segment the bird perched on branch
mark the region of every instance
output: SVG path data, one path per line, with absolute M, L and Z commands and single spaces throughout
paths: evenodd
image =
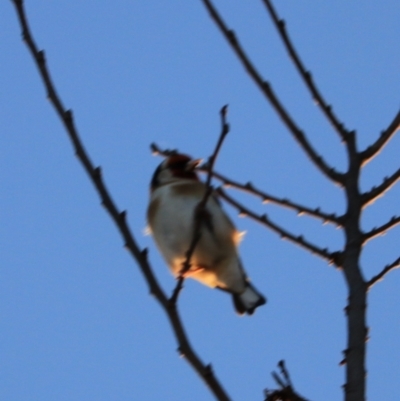
M 266 303 L 266 299 L 256 290 L 247 277 L 240 260 L 237 249 L 241 235 L 223 210 L 217 198 L 213 193 L 209 196 L 201 214 L 198 214 L 199 205 L 204 198 L 207 188 L 205 184 L 200 181 L 195 171 L 196 166 L 201 162 L 182 154 L 175 154 L 166 158 L 157 168 L 152 179 L 150 201 L 147 212 L 148 223 L 156 243 L 174 276 L 178 278 L 182 275 L 195 279 L 207 286 L 220 289 L 231 293 L 236 311 L 241 315 L 245 313 L 251 315 L 257 307 Z M 182 271 L 188 252 L 193 240 L 196 218 L 200 219 L 198 227 L 199 238 L 191 256 L 189 269 Z

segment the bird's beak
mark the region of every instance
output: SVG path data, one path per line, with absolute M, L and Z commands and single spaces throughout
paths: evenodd
M 203 159 L 196 159 L 189 161 L 186 165 L 185 170 L 188 171 L 193 171 L 198 165 L 202 163 Z

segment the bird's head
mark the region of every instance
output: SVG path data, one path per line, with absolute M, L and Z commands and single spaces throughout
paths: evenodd
M 162 185 L 168 184 L 182 179 L 199 181 L 198 176 L 194 169 L 203 161 L 200 159 L 193 159 L 187 155 L 183 154 L 174 154 L 169 156 L 158 166 L 153 175 L 150 186 L 152 191 L 158 187 Z

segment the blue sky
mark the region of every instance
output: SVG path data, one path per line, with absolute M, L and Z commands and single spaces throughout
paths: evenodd
M 2 53 L 0 68 L 0 184 L 0 262 L 0 398 L 9 401 L 86 400 L 205 400 L 214 399 L 185 361 L 178 357 L 172 331 L 158 304 L 149 296 L 147 287 L 136 265 L 123 248 L 120 236 L 101 206 L 94 189 L 74 155 L 68 139 L 48 100 L 32 61 L 21 40 L 20 30 L 11 1 L 0 3 L 0 36 Z M 150 261 L 165 291 L 171 291 L 175 284 L 149 237 L 144 234 L 149 179 L 160 160 L 149 153 L 150 142 L 205 158 L 212 152 L 219 132 L 219 109 L 228 102 L 231 128 L 215 169 L 241 182 L 250 181 L 270 193 L 331 212 L 343 213 L 345 205 L 342 191 L 324 179 L 304 155 L 246 74 L 199 1 L 84 1 L 26 1 L 29 20 L 39 48 L 45 49 L 53 79 L 66 107 L 72 108 L 81 137 L 93 161 L 103 167 L 105 180 L 119 208 L 128 210 L 128 220 L 140 245 L 150 249 Z M 192 344 L 205 363 L 212 362 L 216 375 L 234 400 L 261 400 L 264 387 L 275 387 L 270 375 L 279 360 L 285 358 L 297 390 L 311 400 L 340 400 L 345 371 L 339 365 L 345 345 L 346 286 L 340 272 L 247 219 L 238 219 L 234 210 L 226 206 L 240 230 L 248 231 L 241 247 L 242 259 L 255 285 L 267 296 L 269 302 L 251 317 L 237 318 L 227 295 L 187 281 L 179 305 Z M 285 1 L 277 5 L 297 48 L 326 98 L 348 128 L 357 130 L 360 150 L 375 140 L 397 112 L 400 104 L 399 1 L 357 2 Z M 324 158 L 342 171 L 346 166 L 345 149 L 313 103 L 289 60 L 261 2 L 220 1 L 216 4 L 266 78 Z M 370 292 L 368 317 L 371 339 L 368 345 L 368 399 L 387 399 L 400 392 L 400 332 L 399 271 L 394 271 Z M 238 194 L 239 198 L 285 227 L 333 251 L 343 246 L 343 234 L 335 228 Z M 362 269 L 367 279 L 400 256 L 399 227 L 368 244 L 362 254 Z M 367 190 L 399 167 L 400 139 L 398 135 L 363 172 L 360 188 Z M 369 229 L 399 214 L 400 190 L 399 184 L 364 212 L 363 229 Z

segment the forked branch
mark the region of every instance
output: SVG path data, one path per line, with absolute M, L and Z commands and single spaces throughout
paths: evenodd
M 374 284 L 375 284 L 383 279 L 385 275 L 394 270 L 400 267 L 400 257 L 392 263 L 384 267 L 380 273 L 370 279 L 367 283 L 367 286 L 369 290 Z
M 346 141 L 348 132 L 344 126 L 335 115 L 331 106 L 327 104 L 314 82 L 311 73 L 307 71 L 302 62 L 287 32 L 286 28 L 285 21 L 279 17 L 271 1 L 269 0 L 263 0 L 263 1 L 276 28 L 277 29 L 286 48 L 302 79 L 309 90 L 315 103 L 319 106 L 325 116 L 339 135 L 342 141 Z
M 204 381 L 213 393 L 217 400 L 224 401 L 230 401 L 229 397 L 215 376 L 210 365 L 204 364 L 194 351 L 185 332 L 180 316 L 175 305 L 171 305 L 168 298 L 160 286 L 152 270 L 147 258 L 147 249 L 141 250 L 135 240 L 126 221 L 126 211 L 119 212 L 103 180 L 100 167 L 95 168 L 85 150 L 75 127 L 71 111 L 64 108 L 50 77 L 45 60 L 43 51 L 38 51 L 37 47 L 30 32 L 22 0 L 11 0 L 15 6 L 21 27 L 23 37 L 35 61 L 51 102 L 55 108 L 59 117 L 64 124 L 68 135 L 72 142 L 76 153 L 100 196 L 102 202 L 123 237 L 126 247 L 136 261 L 147 282 L 151 293 L 155 296 L 167 315 L 179 345 L 178 352 L 185 357 L 193 368 Z
M 264 80 L 251 61 L 240 44 L 234 32 L 228 28 L 223 20 L 210 0 L 202 0 L 205 6 L 218 27 L 221 31 L 228 42 L 231 46 L 249 74 L 275 110 L 288 129 L 291 134 L 311 160 L 328 178 L 337 183 L 343 185 L 344 181 L 344 175 L 338 172 L 326 163 L 322 156 L 317 153 L 303 132 L 294 121 L 274 92 L 270 84 Z
M 280 370 L 280 374 L 273 372 L 272 375 L 274 379 L 280 388 L 277 390 L 265 390 L 265 401 L 308 401 L 295 392 L 293 385 L 291 381 L 289 373 L 285 365 L 285 363 L 282 359 L 278 364 Z
M 399 179 L 400 181 L 400 167 L 394 174 L 388 177 L 385 177 L 383 181 L 379 186 L 375 187 L 373 187 L 370 191 L 363 194 L 362 197 L 362 201 L 363 207 L 365 207 L 372 203 L 377 199 L 380 197 L 395 184 L 396 184 Z
M 380 152 L 383 148 L 400 128 L 400 110 L 394 118 L 386 130 L 382 131 L 380 137 L 370 146 L 367 149 L 360 153 L 364 165 Z
M 303 235 L 297 236 L 284 229 L 270 220 L 266 214 L 260 216 L 244 206 L 224 192 L 221 187 L 216 190 L 217 194 L 238 210 L 239 214 L 244 217 L 249 217 L 254 220 L 267 227 L 279 235 L 282 239 L 286 239 L 290 241 L 327 261 L 330 264 L 335 264 L 336 266 L 340 266 L 341 252 L 329 252 L 327 248 L 324 249 L 319 247 L 304 239 Z

